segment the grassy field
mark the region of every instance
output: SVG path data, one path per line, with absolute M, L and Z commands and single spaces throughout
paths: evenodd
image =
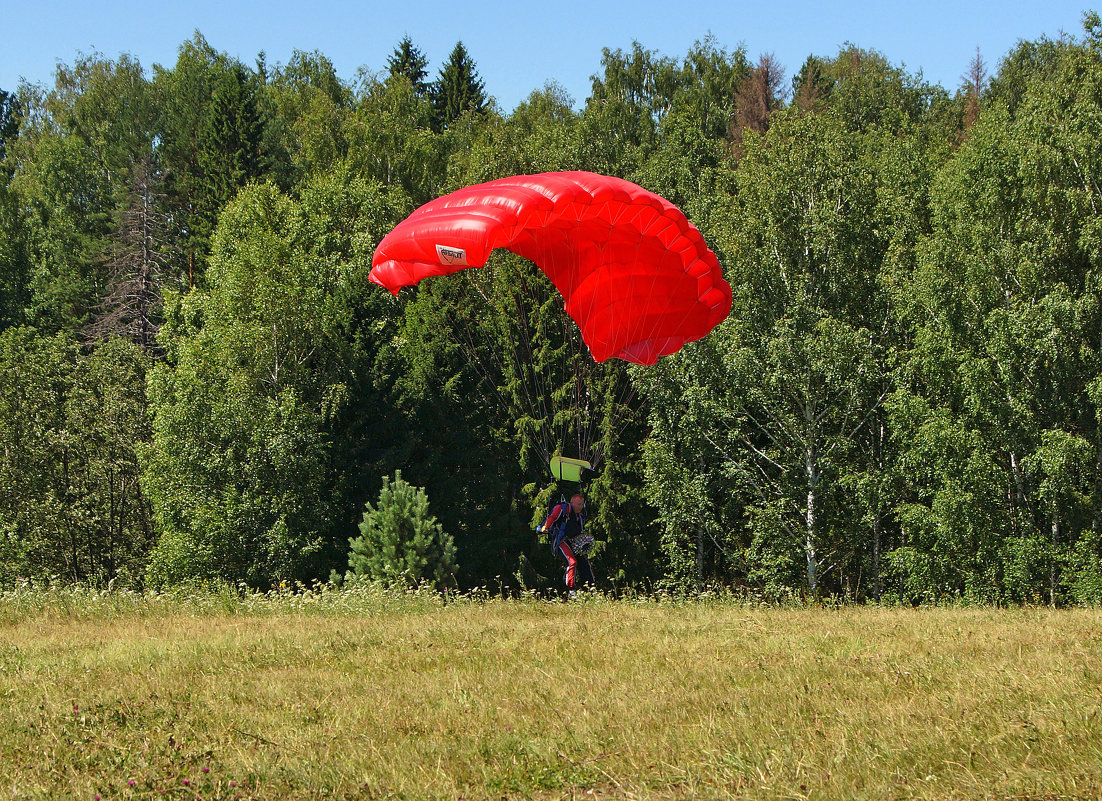
M 761 608 L 728 602 L 616 601 L 593 597 L 572 604 L 468 599 L 446 604 L 431 597 L 387 595 L 371 590 L 240 597 L 231 592 L 173 596 L 23 591 L 0 595 L 0 798 L 487 799 L 491 798 L 1102 799 L 1102 610 L 993 609 Z

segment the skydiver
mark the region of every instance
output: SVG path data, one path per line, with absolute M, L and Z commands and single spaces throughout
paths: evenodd
M 570 597 L 574 597 L 578 586 L 586 584 L 594 585 L 595 581 L 592 567 L 586 555 L 593 544 L 593 537 L 585 531 L 586 510 L 584 497 L 579 493 L 575 493 L 569 501 L 557 504 L 553 507 L 545 521 L 537 530 L 542 533 L 547 533 L 551 540 L 552 548 L 566 563 L 565 582 Z

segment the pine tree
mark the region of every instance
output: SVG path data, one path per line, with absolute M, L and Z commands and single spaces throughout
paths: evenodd
M 30 298 L 29 276 L 30 264 L 25 231 L 24 214 L 17 197 L 10 187 L 10 182 L 14 173 L 14 165 L 8 162 L 7 157 L 19 134 L 20 106 L 15 96 L 0 89 L 0 331 L 23 320 L 24 309 Z
M 456 44 L 432 89 L 432 95 L 436 116 L 436 123 L 439 129 L 446 129 L 465 112 L 469 110 L 481 114 L 485 112 L 487 103 L 484 84 L 477 72 L 475 64 L 461 41 Z

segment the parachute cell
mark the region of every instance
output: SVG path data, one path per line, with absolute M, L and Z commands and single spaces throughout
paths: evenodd
M 507 178 L 471 186 L 425 204 L 392 230 L 376 248 L 370 279 L 394 293 L 427 277 L 483 266 L 495 247 L 507 249 L 535 263 L 558 289 L 594 360 L 601 362 L 613 357 L 640 364 L 650 364 L 708 333 L 731 312 L 731 292 L 716 258 L 701 235 L 678 208 L 665 199 L 626 180 L 584 172 L 560 172 Z

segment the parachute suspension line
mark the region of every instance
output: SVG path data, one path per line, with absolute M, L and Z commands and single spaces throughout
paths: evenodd
M 645 398 L 636 403 L 639 398 L 638 385 L 629 371 L 625 370 L 625 374 L 621 383 L 621 388 L 616 400 L 618 420 L 611 421 L 613 442 L 620 442 L 623 434 L 634 421 L 645 402 Z
M 634 408 L 634 402 L 637 396 L 637 384 L 629 369 L 623 367 L 613 379 L 617 384 L 613 395 L 615 406 L 610 411 L 609 426 L 611 430 L 611 442 L 620 442 L 623 434 L 632 422 L 639 408 Z M 662 272 L 656 268 L 653 272 L 646 296 L 654 296 Z M 637 258 L 641 255 L 637 244 Z
M 591 454 L 591 460 L 595 468 L 603 461 L 605 456 L 601 432 L 604 415 L 604 379 L 609 367 L 596 364 L 595 362 L 586 362 L 589 369 L 588 380 L 584 388 L 585 413 L 587 418 L 584 434 L 586 452 Z M 595 395 L 594 391 L 595 383 L 598 389 Z
M 528 351 L 541 412 L 543 416 L 547 460 L 557 452 L 583 458 L 587 457 L 585 444 L 578 434 L 584 430 L 584 419 L 579 403 L 578 387 L 584 377 L 578 373 L 585 363 L 584 344 L 575 324 L 560 306 L 556 312 L 550 312 L 553 298 L 545 293 L 546 286 L 540 281 L 531 282 L 522 276 L 521 286 L 524 297 L 531 298 L 538 315 L 539 328 L 550 341 L 554 356 L 537 366 L 535 352 L 536 333 L 528 322 L 530 318 L 523 310 L 523 302 L 514 298 L 518 311 L 518 318 L 525 320 L 524 344 Z M 568 439 L 575 439 L 576 453 L 569 454 L 567 447 Z M 555 346 L 555 334 L 561 336 L 561 345 Z
M 585 361 L 584 366 L 588 369 L 584 384 L 579 383 L 579 414 L 584 415 L 585 425 L 579 427 L 580 446 L 587 454 L 594 468 L 598 467 L 603 460 L 602 450 L 598 445 L 600 419 L 594 408 L 593 383 L 599 369 L 597 365 L 590 361 Z
M 596 469 L 601 460 L 601 455 L 594 448 L 592 406 L 592 399 L 590 385 L 595 366 L 580 333 L 565 312 L 561 317 L 564 328 L 564 341 L 569 344 L 568 362 L 564 366 L 566 373 L 565 385 L 569 382 L 571 404 L 569 417 L 564 420 L 563 438 L 568 432 L 569 425 L 573 425 L 573 437 L 577 457 L 589 461 L 592 469 Z
M 586 458 L 586 454 L 580 451 L 576 435 L 579 423 L 579 416 L 577 406 L 577 374 L 578 368 L 577 345 L 571 321 L 564 312 L 557 311 L 554 318 L 556 335 L 560 337 L 561 345 L 556 371 L 556 384 L 553 388 L 557 420 L 555 430 L 556 445 L 562 455 L 574 458 Z
M 512 373 L 528 409 L 518 409 L 515 404 L 506 402 L 487 369 L 480 370 L 485 381 L 491 384 L 505 408 L 513 409 L 516 416 L 540 416 L 533 420 L 532 445 L 546 463 L 556 452 L 589 460 L 594 470 L 604 461 L 604 440 L 617 441 L 638 414 L 638 386 L 618 363 L 598 364 L 593 361 L 576 325 L 564 311 L 550 318 L 559 324 L 562 344 L 561 354 L 544 365 L 536 365 L 537 335 L 535 320 L 542 320 L 539 326 L 549 336 L 545 311 L 549 301 L 542 284 L 518 270 L 516 282 L 504 282 L 506 286 L 518 286 L 517 291 L 508 290 L 508 309 L 492 298 L 473 280 L 471 286 L 488 306 L 502 315 L 500 326 L 511 326 L 516 333 L 514 351 L 505 350 L 510 368 L 506 370 L 496 348 L 490 349 L 503 376 Z M 534 319 L 524 299 L 529 299 L 538 317 Z M 569 440 L 574 443 L 574 454 L 566 447 Z M 481 362 L 472 354 L 472 362 L 481 368 Z M 474 347 L 473 335 L 467 341 Z
M 524 273 L 522 268 L 517 271 L 519 291 L 510 293 L 509 298 L 514 313 L 503 320 L 503 324 L 515 324 L 516 335 L 516 349 L 511 353 L 513 370 L 528 405 L 526 412 L 530 417 L 540 416 L 533 421 L 538 429 L 535 433 L 538 439 L 534 444 L 546 463 L 555 452 L 557 442 L 561 448 L 569 421 L 556 422 L 556 418 L 562 418 L 555 396 L 563 384 L 555 384 L 555 363 L 562 360 L 562 354 L 545 365 L 536 363 L 536 328 L 547 328 L 544 311 L 550 301 L 539 281 L 532 283 Z M 537 314 L 535 321 L 525 303 L 526 298 L 532 303 Z M 555 319 L 565 319 L 562 314 Z
M 490 369 L 486 365 L 483 356 L 488 349 L 478 347 L 473 330 L 478 325 L 471 315 L 460 311 L 460 304 L 451 303 L 453 328 L 465 335 L 465 343 L 460 346 L 465 352 L 468 364 L 472 365 L 481 382 L 491 390 L 497 398 L 500 407 L 506 409 L 511 413 L 515 412 L 513 406 L 501 392 Z M 504 364 L 494 349 L 490 348 L 488 354 L 500 373 L 504 373 Z M 473 278 L 468 278 L 467 287 L 473 287 L 474 291 L 482 297 L 490 308 L 494 308 L 491 302 L 475 283 Z
M 523 274 L 519 275 L 519 292 L 507 290 L 507 298 L 490 296 L 473 273 L 466 273 L 466 288 L 481 300 L 483 304 L 463 303 L 448 304 L 455 330 L 460 336 L 460 346 L 478 377 L 494 394 L 500 407 L 516 418 L 539 416 L 530 433 L 531 444 L 546 463 L 556 451 L 556 444 L 565 454 L 589 459 L 595 468 L 602 458 L 595 445 L 596 425 L 593 420 L 592 393 L 588 385 L 595 367 L 575 325 L 563 311 L 552 318 L 559 324 L 563 345 L 559 356 L 550 362 L 546 369 L 538 369 L 533 319 L 524 301 L 527 297 L 541 310 L 550 302 L 540 286 L 535 286 Z M 493 324 L 499 330 L 514 329 L 513 349 L 479 346 L 476 332 L 486 324 L 462 309 L 469 307 L 489 308 L 502 317 Z M 524 407 L 518 407 L 516 399 L 507 398 L 495 379 L 494 369 L 506 379 L 512 376 Z M 577 448 L 577 454 L 568 454 L 565 448 L 570 434 Z M 554 394 L 566 394 L 561 403 L 554 401 Z M 493 282 L 492 268 L 482 273 Z
M 603 462 L 605 456 L 601 432 L 606 412 L 605 400 L 609 389 L 606 385 L 609 372 L 614 368 L 596 362 L 584 342 L 579 342 L 575 355 L 574 409 L 577 422 L 577 439 L 579 455 L 590 461 L 594 470 Z M 612 281 L 604 284 L 604 291 L 594 291 L 590 293 L 583 317 L 588 319 L 602 302 L 608 303 L 608 309 L 611 313 L 610 325 L 613 329 L 621 323 L 615 303 L 611 303 Z M 619 216 L 607 210 L 614 202 L 588 203 L 594 211 L 609 216 Z M 597 270 L 608 270 L 607 266 L 599 266 Z
M 513 347 L 476 348 L 472 328 L 478 328 L 479 324 L 471 314 L 461 313 L 469 349 L 468 357 L 485 384 L 489 385 L 503 408 L 515 419 L 527 418 L 532 421 L 534 431 L 529 430 L 524 433 L 543 461 L 548 461 L 553 453 L 549 429 L 553 421 L 546 402 L 547 391 L 543 373 L 535 368 L 530 318 L 523 301 L 529 290 L 524 276 L 520 273 L 521 289 L 519 293 L 506 289 L 507 299 L 488 294 L 472 273 L 467 273 L 469 286 L 483 301 L 483 308 L 488 308 L 501 317 L 492 324 L 499 331 L 514 331 L 516 335 L 506 333 L 506 344 Z M 521 406 L 517 402 L 518 398 L 508 398 L 499 387 L 494 375 L 481 358 L 488 351 L 499 376 L 513 383 L 520 396 Z M 491 284 L 495 284 L 493 267 L 484 268 L 482 275 L 488 276 Z
M 498 400 L 498 405 L 514 418 L 525 416 L 534 410 L 533 395 L 527 384 L 528 378 L 524 371 L 524 365 L 513 350 L 505 348 L 508 365 L 497 347 L 486 348 L 477 346 L 474 330 L 479 329 L 479 324 L 471 314 L 461 312 L 462 305 L 453 305 L 453 321 L 462 324 L 455 327 L 464 335 L 467 360 L 473 367 L 484 385 L 488 386 Z M 513 375 L 520 377 L 519 383 L 528 404 L 527 408 L 518 408 L 514 400 L 505 396 L 499 386 L 494 373 L 486 364 L 488 356 L 499 376 L 508 377 L 511 365 Z M 507 323 L 508 312 L 479 286 L 478 278 L 468 272 L 466 285 L 483 300 L 485 306 L 503 317 L 494 323 L 499 329 Z M 544 434 L 541 441 L 534 442 L 541 458 L 550 459 L 548 445 Z M 492 270 L 487 273 L 492 276 Z
M 603 405 L 602 393 L 594 391 L 595 383 L 608 368 L 599 365 L 590 358 L 586 358 L 583 363 L 588 374 L 584 389 L 584 398 L 586 422 L 584 431 L 585 437 L 584 447 L 587 453 L 591 455 L 591 460 L 595 468 L 603 462 L 605 454 L 600 440 L 601 414 L 600 405 Z
M 559 392 L 566 394 L 565 400 L 569 398 L 569 415 L 560 415 L 559 440 L 559 447 L 565 450 L 570 428 L 574 426 L 575 438 L 581 423 L 577 399 L 577 387 L 580 356 L 576 331 L 564 309 L 558 317 L 561 327 L 563 346 Z M 588 458 L 587 454 L 581 450 L 580 442 L 575 441 L 574 453 L 568 455 L 584 459 Z
M 588 433 L 589 423 L 588 410 L 585 398 L 587 388 L 583 371 L 583 357 L 579 347 L 573 360 L 574 374 L 572 384 L 573 405 L 575 436 L 578 458 L 586 459 L 592 461 L 589 450 Z
M 537 408 L 541 418 L 539 422 L 540 455 L 545 462 L 550 460 L 552 452 L 548 429 L 549 424 L 553 424 L 553 418 L 549 419 L 548 408 L 546 400 L 547 386 L 541 371 L 536 365 L 529 320 L 529 316 L 522 298 L 530 297 L 527 279 L 522 270 L 517 270 L 522 295 L 510 292 L 510 299 L 516 312 L 517 327 L 524 350 L 525 364 L 521 364 L 518 360 L 515 366 L 517 372 L 521 377 L 521 385 L 530 409 L 534 412 Z M 535 300 L 537 304 L 542 304 L 542 295 Z
M 592 391 L 594 380 L 602 369 L 592 357 L 591 353 L 585 347 L 585 363 L 589 370 L 588 382 L 585 388 L 587 417 L 586 426 L 586 450 L 591 453 L 591 461 L 595 470 L 603 460 L 604 455 L 596 444 L 600 423 L 599 419 L 594 420 Z M 590 292 L 589 306 L 584 317 L 588 318 L 593 312 L 599 300 L 599 291 Z M 591 203 L 592 209 L 607 209 L 611 202 Z M 607 264 L 596 267 L 598 271 L 607 271 Z
M 561 378 L 567 356 L 569 331 L 563 327 L 564 321 L 561 314 L 554 314 L 549 317 L 547 312 L 554 308 L 552 299 L 541 291 L 538 300 L 540 312 L 541 325 L 546 337 L 553 339 L 555 335 L 562 334 L 561 344 L 553 349 L 554 356 L 541 373 L 544 383 L 542 390 L 549 407 L 547 432 L 550 455 L 562 451 L 563 446 L 566 422 L 562 417 L 557 397 L 562 391 L 563 383 Z

